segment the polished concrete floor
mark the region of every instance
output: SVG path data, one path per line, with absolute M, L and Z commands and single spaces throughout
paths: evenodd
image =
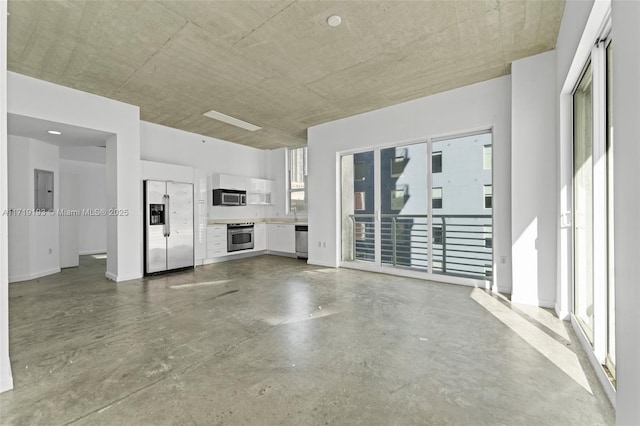
M 477 289 L 342 269 L 314 267 L 295 259 L 265 256 L 204 266 L 191 271 L 120 283 L 104 280 L 105 260 L 84 256 L 79 267 L 42 279 L 10 285 L 10 350 L 16 389 L 0 395 L 0 423 L 22 425 L 45 424 L 117 425 L 142 424 L 211 425 L 215 424 L 304 425 L 308 424 L 547 425 L 605 425 L 614 423 L 614 413 L 569 326 L 545 310 L 511 305 L 507 300 Z

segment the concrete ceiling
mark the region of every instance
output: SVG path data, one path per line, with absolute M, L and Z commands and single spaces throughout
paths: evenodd
M 305 145 L 307 127 L 508 74 L 513 60 L 554 49 L 564 8 L 564 0 L 376 1 L 112 1 L 8 1 L 8 68 L 12 71 L 139 106 L 143 120 L 263 149 Z M 201 116 L 212 109 L 259 126 L 262 130 L 251 132 Z M 334 13 L 342 16 L 342 25 L 332 29 L 325 20 Z

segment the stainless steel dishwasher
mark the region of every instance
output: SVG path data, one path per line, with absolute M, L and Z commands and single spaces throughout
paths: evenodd
M 296 253 L 297 257 L 301 259 L 308 259 L 308 225 L 295 225 L 295 229 Z

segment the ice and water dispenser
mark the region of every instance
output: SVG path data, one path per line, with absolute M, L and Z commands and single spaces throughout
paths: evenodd
M 149 216 L 150 220 L 150 225 L 165 225 L 165 204 L 149 204 L 150 212 Z

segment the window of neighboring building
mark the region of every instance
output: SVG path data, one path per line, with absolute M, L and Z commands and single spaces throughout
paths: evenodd
M 441 173 L 442 171 L 442 152 L 433 152 L 432 157 L 432 173 Z
M 403 209 L 404 208 L 405 200 L 405 191 L 406 190 L 402 189 L 391 190 L 391 210 L 395 210 L 398 211 Z
M 394 157 L 392 158 L 391 159 L 391 177 L 400 177 L 404 171 L 405 159 L 404 157 Z
M 485 277 L 488 279 L 491 279 L 493 275 L 492 272 L 492 265 L 485 265 L 484 268 Z
M 485 244 L 485 248 L 492 248 L 492 228 L 490 227 L 484 226 L 486 227 L 483 227 L 484 236 Z
M 354 210 L 366 210 L 365 197 L 366 192 L 355 192 L 354 195 Z
M 288 174 L 289 178 L 288 185 L 288 212 L 297 212 L 306 210 L 306 183 L 308 171 L 307 150 L 306 146 L 301 148 L 290 148 L 288 151 Z
M 366 223 L 360 222 L 356 222 L 355 225 L 355 238 L 358 240 L 365 240 L 366 238 Z
M 483 148 L 483 168 L 486 170 L 491 170 L 492 168 L 492 145 L 484 145 Z
M 443 231 L 442 226 L 434 225 L 433 226 L 432 230 L 433 234 L 433 244 L 442 244 L 443 242 Z
M 432 190 L 432 208 L 437 209 L 441 209 L 443 205 L 443 191 L 441 187 L 434 187 Z
M 484 185 L 484 190 L 483 188 L 484 196 L 484 208 L 492 208 L 492 185 Z
M 366 163 L 364 162 L 355 162 L 354 165 L 354 181 L 364 181 L 366 178 Z

